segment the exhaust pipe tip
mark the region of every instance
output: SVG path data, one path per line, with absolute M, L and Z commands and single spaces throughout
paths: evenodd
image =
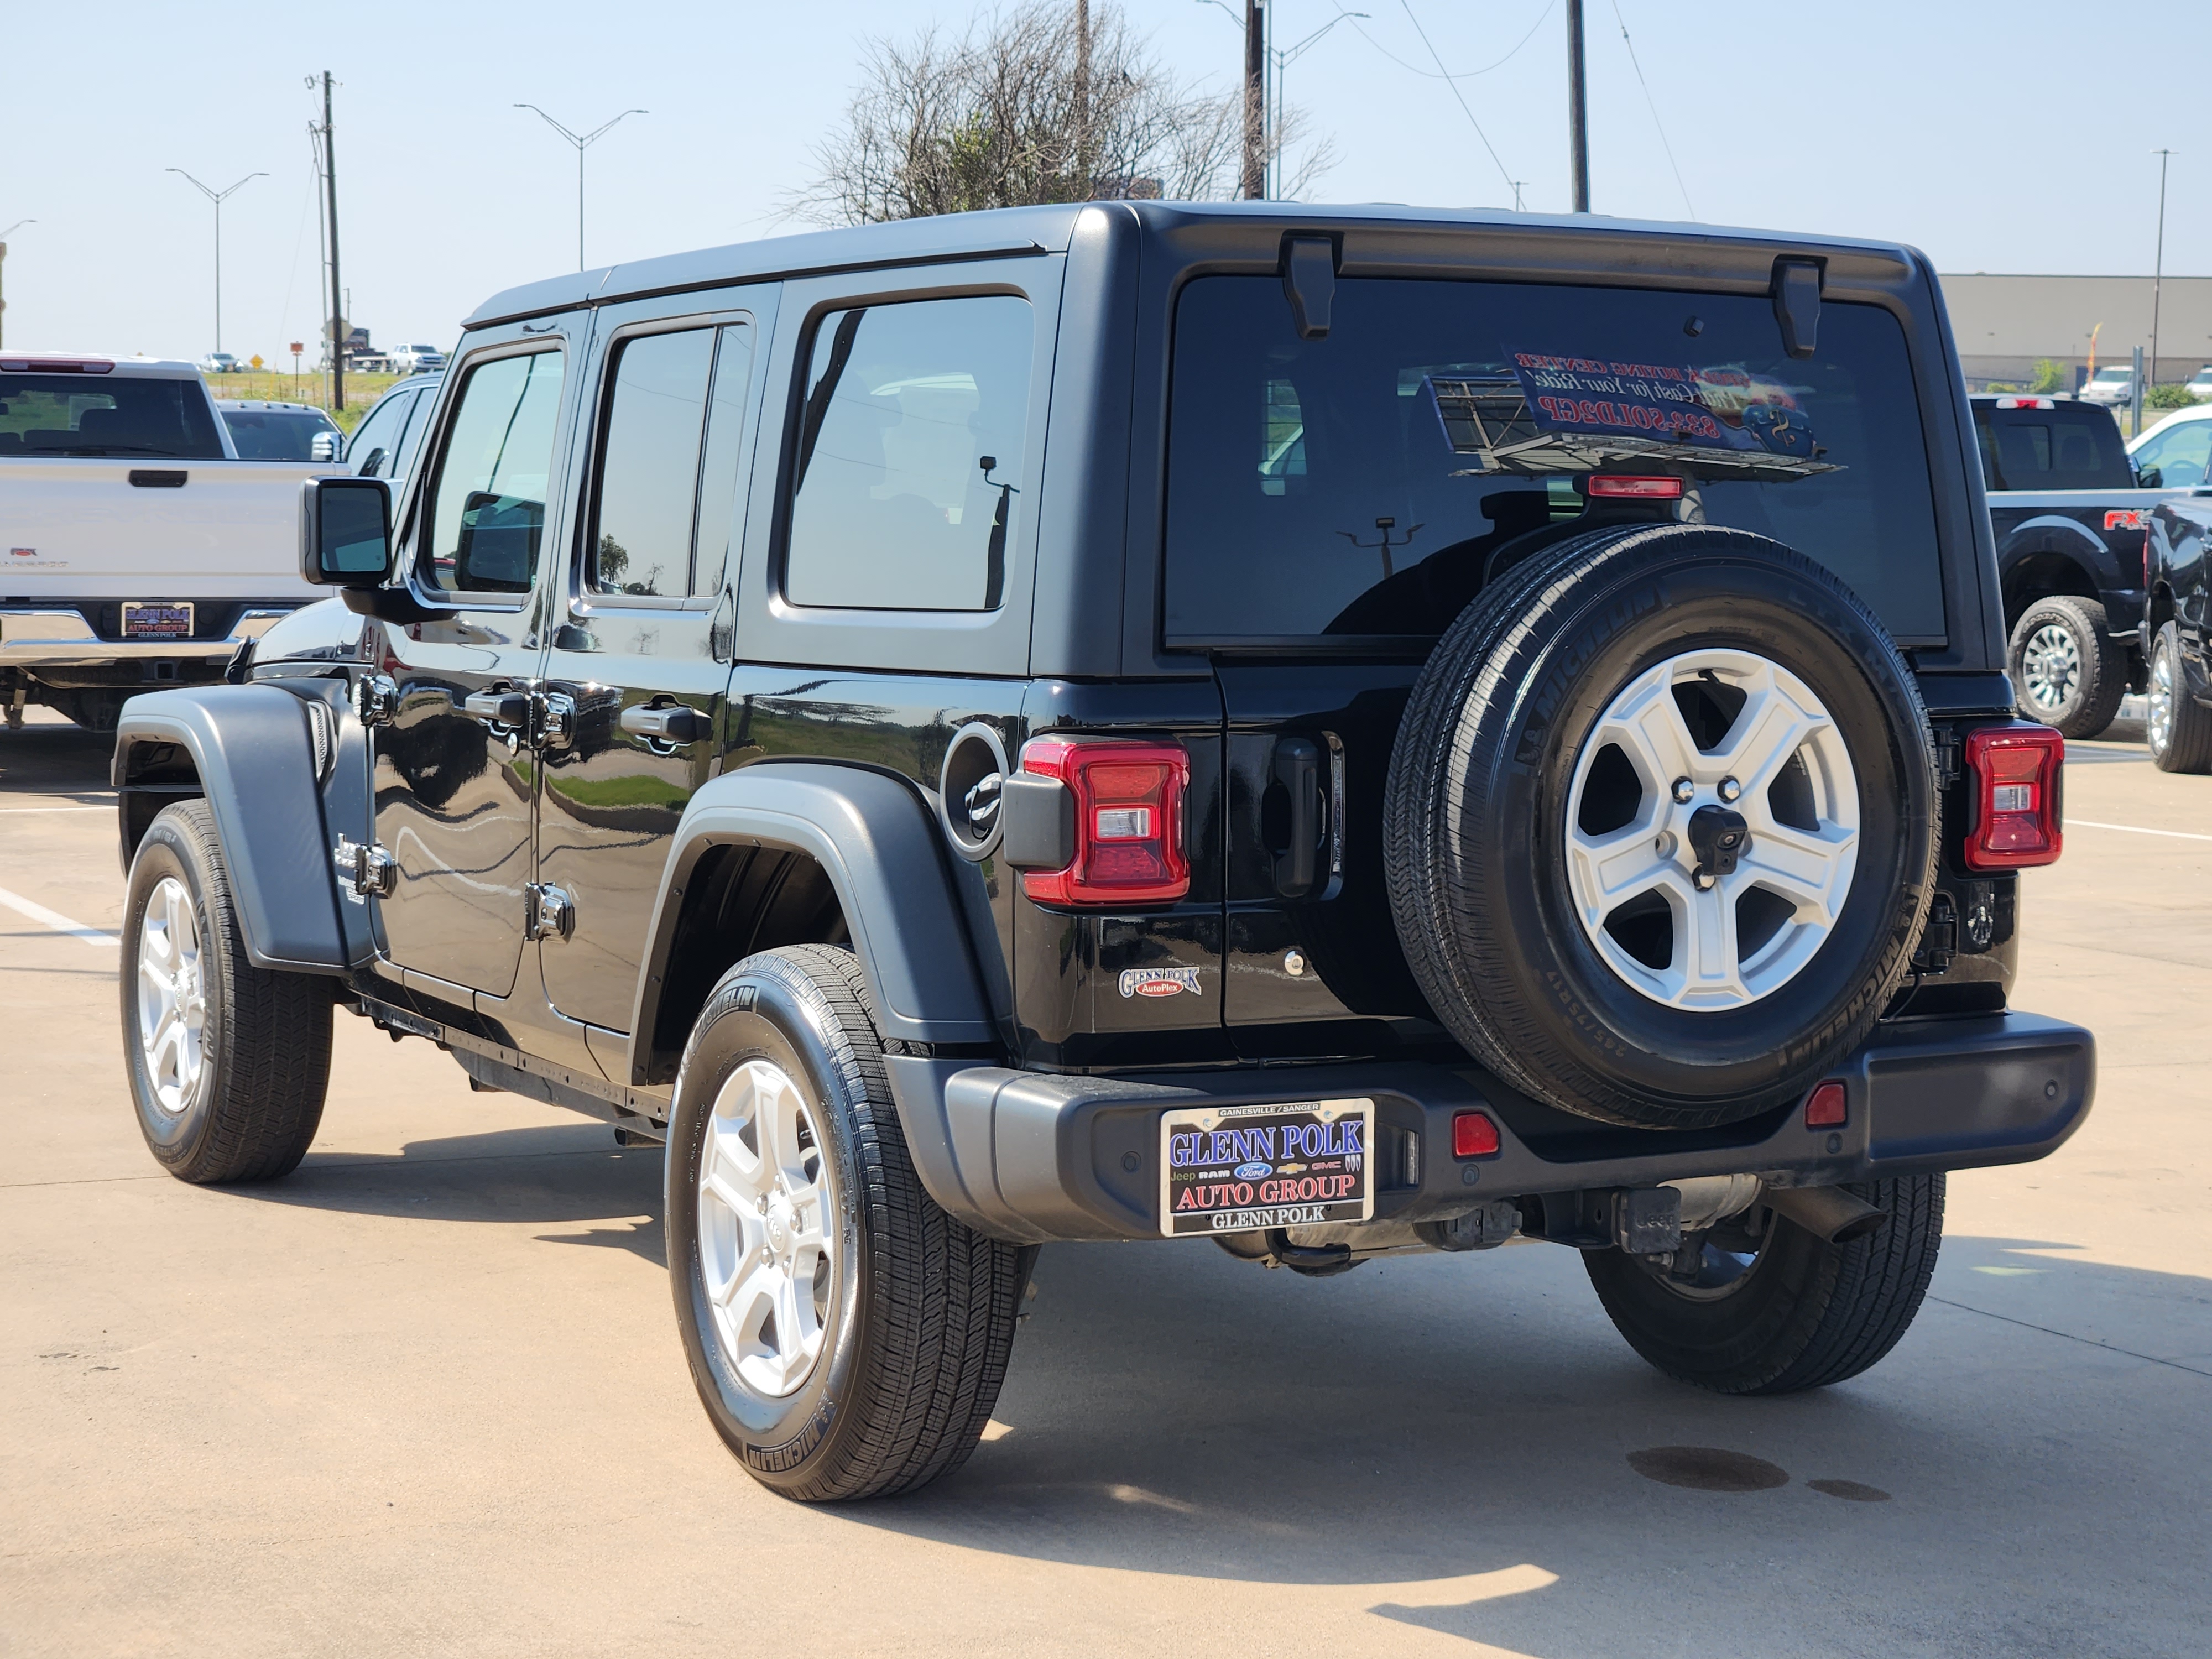
M 1802 1188 L 1765 1188 L 1759 1199 L 1768 1208 L 1827 1243 L 1843 1244 L 1866 1237 L 1887 1225 L 1888 1213 L 1836 1186 Z

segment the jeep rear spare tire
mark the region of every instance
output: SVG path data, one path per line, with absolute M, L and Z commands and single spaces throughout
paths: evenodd
M 1937 848 L 1933 759 L 1924 711 L 1910 669 L 1867 605 L 1825 567 L 1765 537 L 1696 524 L 1594 529 L 1498 577 L 1445 633 L 1416 684 L 1395 749 L 1385 807 L 1386 857 L 1396 929 L 1432 1009 L 1469 1052 L 1511 1086 L 1569 1112 L 1631 1126 L 1696 1128 L 1747 1119 L 1799 1097 L 1865 1038 L 1906 970 L 1931 895 Z

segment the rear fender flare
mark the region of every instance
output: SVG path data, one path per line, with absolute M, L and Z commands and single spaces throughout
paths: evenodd
M 631 1027 L 630 1081 L 644 1083 L 665 973 L 690 875 L 705 853 L 717 845 L 754 845 L 802 853 L 819 864 L 836 891 L 860 966 L 872 994 L 878 1029 L 885 1039 L 926 1044 L 1000 1044 L 1003 1038 L 985 991 L 942 832 L 915 784 L 886 773 L 836 763 L 763 762 L 710 781 L 694 794 L 680 821 L 656 898 L 653 934 L 641 969 Z
M 157 692 L 133 697 L 118 720 L 112 781 L 123 794 L 118 810 L 126 869 L 145 825 L 129 807 L 141 750 L 150 744 L 175 744 L 189 757 L 198 786 L 213 814 L 249 958 L 267 969 L 340 974 L 347 970 L 331 843 L 325 827 L 306 706 L 291 692 L 268 685 L 218 685 Z M 182 786 L 171 792 L 182 798 L 194 792 Z

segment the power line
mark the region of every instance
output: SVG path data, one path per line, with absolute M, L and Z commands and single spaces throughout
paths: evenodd
M 1692 221 L 1696 222 L 1698 217 L 1692 203 L 1658 111 L 1636 55 L 1617 0 L 1611 0 L 1637 77 L 1654 119 L 1655 125 Z
M 1489 140 L 1458 87 L 1456 80 L 1445 71 L 1442 59 L 1413 13 L 1409 0 L 1400 0 L 1409 21 L 1428 51 L 1446 82 L 1510 189 L 1515 187 L 1511 174 Z
M 1443 70 L 1440 63 L 1437 70 L 1426 70 L 1398 57 L 1355 23 L 1354 27 L 1378 53 L 1412 73 L 1428 78 L 1451 81 L 1481 76 L 1503 67 L 1521 52 L 1540 29 L 1556 7 L 1559 0 L 1548 0 L 1546 7 L 1532 27 L 1507 54 L 1481 69 L 1469 71 L 1453 72 Z M 1360 14 L 1340 11 L 1339 17 L 1358 17 Z

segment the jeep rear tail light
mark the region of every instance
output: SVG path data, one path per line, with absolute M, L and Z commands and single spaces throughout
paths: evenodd
M 2061 772 L 2064 754 L 2064 738 L 2052 727 L 2024 722 L 1977 729 L 1966 736 L 1963 757 L 1970 793 L 1970 816 L 1962 853 L 1966 867 L 1978 871 L 2039 866 L 2055 862 L 2062 849 Z
M 1598 475 L 1589 476 L 1586 481 L 1586 495 L 1592 499 L 1680 500 L 1686 491 L 1683 479 L 1676 475 Z
M 1073 798 L 1073 856 L 1063 868 L 1048 871 L 1024 870 L 1022 877 L 1025 895 L 1041 903 L 1088 906 L 1146 904 L 1180 901 L 1189 890 L 1191 872 L 1184 848 L 1184 817 L 1190 773 L 1189 756 L 1179 744 L 1046 738 L 1032 740 L 1021 751 L 1024 773 L 1059 780 Z

